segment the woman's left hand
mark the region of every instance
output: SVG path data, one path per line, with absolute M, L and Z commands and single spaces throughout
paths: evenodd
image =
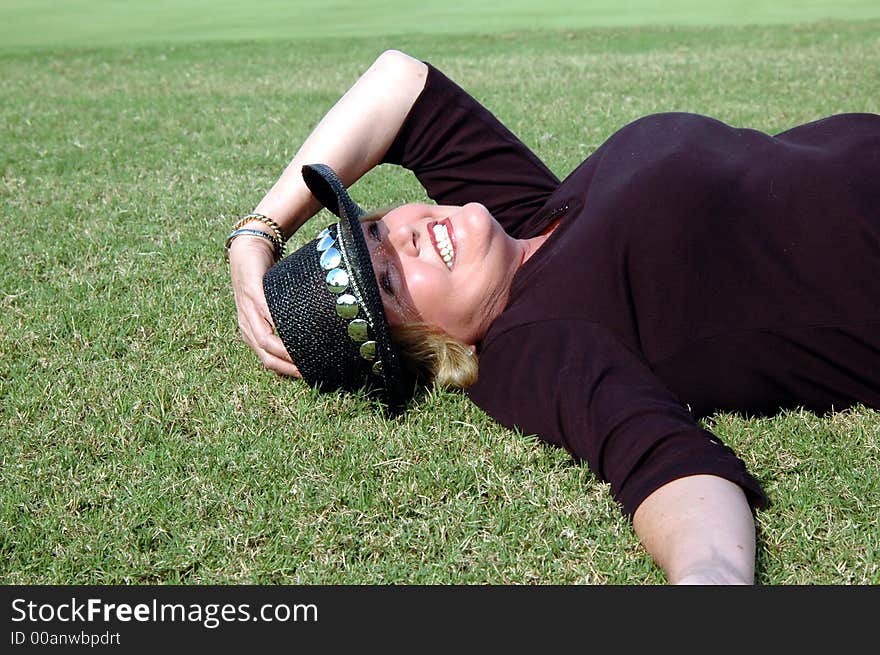
M 280 338 L 275 333 L 271 315 L 266 302 L 262 281 L 264 275 L 274 263 L 274 259 L 271 244 L 260 238 L 239 237 L 233 240 L 229 250 L 229 261 L 235 301 L 237 307 L 238 323 L 243 339 L 259 358 L 265 367 L 281 375 L 302 377 L 290 357 Z

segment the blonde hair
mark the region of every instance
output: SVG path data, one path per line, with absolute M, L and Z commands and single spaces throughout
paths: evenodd
M 391 327 L 392 338 L 398 348 L 404 366 L 421 382 L 446 387 L 465 388 L 476 382 L 478 374 L 478 357 L 469 347 L 435 327 L 424 323 L 408 323 Z
M 421 382 L 428 385 L 432 384 L 443 387 L 465 388 L 476 382 L 478 375 L 478 357 L 469 346 L 453 338 L 437 327 L 422 322 L 413 322 L 390 327 L 392 339 L 397 347 L 404 367 Z M 362 222 L 381 220 L 392 208 L 384 208 L 370 212 L 360 218 Z

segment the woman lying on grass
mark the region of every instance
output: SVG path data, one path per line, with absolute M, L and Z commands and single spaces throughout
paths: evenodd
M 562 182 L 488 111 L 436 69 L 397 51 L 384 53 L 326 115 L 252 214 L 240 221 L 227 242 L 239 322 L 245 340 L 268 368 L 326 389 L 374 389 L 391 410 L 403 409 L 419 384 L 431 383 L 464 387 L 470 398 L 500 423 L 564 447 L 606 481 L 648 551 L 673 583 L 754 583 L 754 511 L 767 499 L 738 456 L 696 421 L 718 410 L 762 415 L 797 406 L 823 412 L 861 404 L 880 409 L 880 115 L 837 115 L 772 136 L 691 114 L 648 115 L 616 132 Z M 366 215 L 344 189 L 383 161 L 410 168 L 436 204 L 408 204 L 379 215 Z M 324 204 L 341 218 L 314 241 L 279 262 L 285 240 Z

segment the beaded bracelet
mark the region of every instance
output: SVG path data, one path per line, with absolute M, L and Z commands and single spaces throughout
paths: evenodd
M 233 240 L 239 236 L 256 236 L 265 239 L 272 243 L 275 261 L 280 260 L 280 255 L 276 239 L 267 232 L 260 230 L 244 228 L 239 228 L 232 231 L 227 238 L 225 246 L 225 254 L 227 261 L 229 257 L 229 251 Z
M 233 230 L 239 229 L 251 221 L 258 221 L 263 223 L 271 229 L 276 239 L 276 248 L 279 260 L 283 253 L 286 240 L 284 237 L 280 227 L 274 220 L 262 214 L 256 213 L 252 213 L 243 217 L 233 226 Z

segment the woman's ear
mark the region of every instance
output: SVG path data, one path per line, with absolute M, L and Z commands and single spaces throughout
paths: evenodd
M 471 355 L 475 355 L 476 353 L 476 346 L 473 344 L 467 346 L 469 350 Z

